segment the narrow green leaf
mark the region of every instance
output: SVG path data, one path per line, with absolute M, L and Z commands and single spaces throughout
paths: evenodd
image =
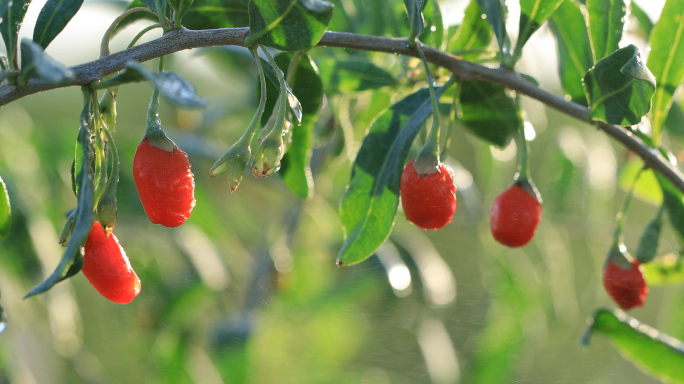
M 288 101 L 288 105 L 294 116 L 297 120 L 297 123 L 301 123 L 302 115 L 302 105 L 294 94 L 290 86 L 286 82 L 286 89 Z M 280 71 L 282 76 L 284 76 L 280 68 L 274 68 L 268 60 L 260 59 L 266 75 L 279 94 L 281 92 L 280 85 L 276 71 Z M 262 125 L 266 123 L 271 114 L 269 111 L 271 111 L 276 101 L 276 98 L 269 98 L 267 101 L 266 113 L 263 114 L 262 119 Z
M 684 112 L 681 105 L 674 101 L 668 112 L 664 123 L 664 127 L 667 132 L 680 138 L 684 138 Z
M 582 84 L 582 77 L 594 65 L 589 36 L 584 17 L 578 4 L 571 0 L 565 0 L 552 15 L 549 25 L 558 42 L 559 62 L 559 72 L 561 83 L 565 92 L 572 101 L 587 106 L 587 101 Z
M 668 254 L 657 258 L 651 262 L 644 265 L 644 275 L 649 286 L 684 284 L 684 265 L 682 257 L 672 254 Z
M 632 362 L 640 369 L 658 379 L 675 383 L 684 383 L 684 346 L 682 342 L 634 319 L 617 310 L 613 312 L 600 308 L 589 321 L 589 326 L 583 338 L 583 344 L 588 344 L 589 337 L 595 333 L 607 337 L 624 358 Z
M 153 72 L 149 70 L 141 64 L 130 60 L 126 65 L 126 69 L 123 72 L 112 79 L 130 79 L 127 81 L 138 81 L 147 80 L 160 90 L 160 93 L 169 101 L 181 107 L 190 108 L 204 108 L 207 104 L 206 100 L 199 98 L 196 94 L 194 86 L 177 74 L 172 72 Z
M 348 93 L 380 88 L 388 86 L 393 86 L 398 83 L 391 74 L 363 57 L 355 57 L 347 60 L 341 60 L 334 58 L 329 58 L 322 60 L 318 63 L 321 78 L 327 93 L 331 94 L 338 93 Z
M 60 84 L 68 81 L 73 78 L 73 73 L 68 69 L 45 54 L 41 46 L 26 38 L 21 41 L 21 52 L 22 64 L 20 78 L 22 82 L 32 78 L 38 78 L 50 84 Z
M 650 35 L 654 26 L 653 22 L 648 15 L 641 8 L 636 2 L 631 2 L 630 5 L 631 11 L 631 15 L 635 17 L 639 26 L 643 31 L 647 40 Z
M 94 190 L 93 143 L 91 136 L 94 130 L 90 108 L 92 105 L 85 101 L 80 120 L 80 126 L 78 138 L 79 146 L 82 150 L 80 171 L 76 174 L 75 179 L 79 186 L 76 213 L 76 219 L 72 233 L 67 243 L 65 251 L 57 267 L 48 278 L 31 289 L 24 297 L 25 298 L 47 291 L 57 283 L 79 272 L 83 265 L 83 259 L 82 248 L 92 228 L 93 211 L 95 202 Z
M 500 60 L 504 60 L 510 55 L 511 45 L 510 39 L 505 26 L 508 13 L 508 9 L 504 0 L 477 0 L 480 7 L 486 15 L 486 18 L 490 25 L 496 37 L 501 55 Z
M 549 19 L 554 12 L 564 0 L 520 0 L 521 11 L 519 23 L 519 34 L 515 49 L 515 54 L 516 58 L 521 56 L 523 47 L 534 32 L 538 30 L 547 19 Z
M 439 5 L 439 2 L 434 0 L 429 2 L 424 8 L 423 14 L 425 26 L 422 33 L 418 36 L 419 40 L 425 44 L 441 50 L 446 48 L 447 29 L 445 26 L 442 11 Z
M 282 177 L 285 184 L 299 197 L 304 199 L 310 197 L 313 191 L 313 181 L 310 164 L 313 130 L 315 126 L 318 112 L 323 99 L 323 85 L 311 60 L 307 55 L 300 54 L 297 67 L 289 81 L 292 91 L 301 103 L 302 114 L 301 125 L 293 124 L 292 141 L 281 163 L 281 169 L 279 173 Z M 292 54 L 284 53 L 276 56 L 276 63 L 284 68 L 288 67 L 292 58 Z M 274 97 L 268 97 L 275 101 L 276 90 L 273 88 Z
M 144 4 L 158 15 L 166 15 L 166 11 L 167 1 L 165 0 L 141 0 L 143 4 Z
M 587 73 L 584 78 L 585 91 L 590 105 L 592 119 L 605 121 L 610 124 L 625 125 L 633 125 L 639 123 L 641 119 L 651 108 L 651 100 L 656 88 L 655 79 L 641 59 L 640 52 L 633 44 L 614 52 L 601 60 L 591 69 Z
M 187 12 L 183 18 L 183 25 L 187 28 L 196 30 L 238 27 L 249 27 L 248 0 L 203 0 L 193 5 Z
M 677 0 L 667 0 L 662 13 L 651 34 L 649 42 L 651 49 L 647 63 L 649 68 L 658 81 L 655 95 L 653 101 L 653 109 L 651 121 L 653 131 L 652 135 L 655 142 L 659 143 L 660 134 L 669 109 L 672 103 L 673 94 L 680 84 L 684 76 L 684 24 L 682 20 L 684 16 L 684 2 Z
M 11 207 L 9 197 L 6 186 L 1 176 L 0 179 L 0 237 L 7 237 L 9 234 L 11 219 Z
M 327 1 L 317 0 L 250 0 L 249 7 L 249 19 L 250 33 L 245 43 L 252 44 L 256 43 L 286 51 L 293 51 L 305 49 L 315 46 L 323 35 L 332 17 L 333 5 Z
M 22 24 L 31 0 L 15 0 L 11 1 L 2 0 L 0 6 L 0 34 L 2 35 L 9 58 L 14 58 L 17 48 L 17 44 L 18 32 Z
M 664 206 L 661 206 L 656 215 L 646 226 L 639 240 L 638 246 L 635 255 L 636 259 L 642 264 L 650 263 L 657 255 L 658 244 L 662 228 L 662 219 L 664 208 Z
M 81 7 L 83 0 L 48 0 L 41 10 L 37 20 L 33 35 L 33 41 L 40 45 L 44 50 L 52 41 L 64 28 Z
M 677 234 L 680 240 L 684 240 L 684 195 L 667 179 L 659 173 L 655 173 L 657 179 L 663 191 L 663 202 L 673 228 Z
M 408 33 L 413 33 L 413 37 L 420 35 L 423 31 L 425 27 L 425 22 L 423 14 L 423 10 L 428 0 L 403 0 L 406 10 L 408 14 L 408 19 L 410 26 L 410 32 Z
M 629 0 L 587 0 L 586 4 L 588 24 L 594 61 L 596 63 L 619 48 L 619 43 L 622 38 L 623 31 L 628 13 L 629 5 Z
M 171 5 L 175 12 L 175 16 L 178 20 L 178 18 L 183 18 L 184 16 L 191 7 L 194 1 L 195 0 L 169 0 L 169 4 Z
M 483 12 L 480 7 L 477 0 L 471 0 L 465 11 L 464 18 L 453 38 L 449 43 L 448 50 L 452 52 L 457 51 L 464 51 L 458 55 L 467 60 L 475 60 L 481 56 L 481 52 L 468 52 L 486 49 L 491 41 L 492 31 L 487 20 L 482 18 Z
M 414 139 L 424 122 L 432 112 L 428 89 L 422 89 L 406 97 L 392 106 L 375 120 L 364 140 L 354 163 L 348 189 L 342 200 L 340 211 L 346 238 L 338 257 L 338 265 L 348 265 L 358 263 L 369 257 L 388 238 L 393 225 L 399 199 L 400 179 L 408 152 Z M 436 89 L 438 97 L 445 91 L 444 86 Z
M 497 84 L 483 81 L 467 81 L 462 83 L 459 94 L 462 115 L 461 120 L 467 129 L 476 136 L 498 147 L 503 147 L 507 145 L 520 126 L 521 122 L 516 103 L 507 93 L 505 88 Z

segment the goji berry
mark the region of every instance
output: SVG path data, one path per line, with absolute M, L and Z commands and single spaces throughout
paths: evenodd
M 140 198 L 146 214 L 151 222 L 169 227 L 177 227 L 185 222 L 195 205 L 194 192 L 194 178 L 187 154 L 175 145 L 172 151 L 168 152 L 153 145 L 145 137 L 139 145 L 134 156 L 134 177 Z
M 605 264 L 603 275 L 603 283 L 607 292 L 622 309 L 628 310 L 636 306 L 642 307 L 647 295 L 648 289 L 643 274 L 643 269 L 637 260 L 630 257 L 623 263 L 618 262 L 610 257 Z
M 405 166 L 401 179 L 400 190 L 402 206 L 407 219 L 422 229 L 439 229 L 451 222 L 457 207 L 456 193 L 457 189 L 453 181 L 453 174 L 450 168 L 443 163 L 439 163 L 437 172 L 423 176 L 419 176 L 414 167 L 415 158 Z
M 526 190 L 521 184 L 517 183 L 498 196 L 495 200 L 492 206 L 490 218 L 490 226 L 491 232 L 495 240 L 504 245 L 511 247 L 520 247 L 525 245 L 532 239 L 541 220 L 541 215 L 542 211 L 541 204 L 531 191 Z
M 85 276 L 100 294 L 111 301 L 121 304 L 129 303 L 137 296 L 141 288 L 140 281 L 131 266 L 129 260 L 114 234 L 106 236 L 99 222 L 95 221 L 86 241 L 84 249 L 84 262 L 82 270 Z

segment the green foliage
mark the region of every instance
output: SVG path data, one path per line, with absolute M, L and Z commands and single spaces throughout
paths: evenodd
M 63 0 L 48 0 L 40 12 L 33 34 L 33 41 L 41 46 L 44 50 L 63 29 L 80 8 L 84 0 L 75 0 L 71 1 Z
M 618 45 L 622 37 L 624 27 L 629 11 L 629 1 L 619 0 L 587 0 L 586 4 L 587 14 L 587 21 L 594 61 L 596 63 L 618 49 Z
M 651 108 L 651 99 L 656 88 L 656 81 L 654 77 L 642 61 L 638 47 L 631 45 L 616 51 L 599 61 L 583 78 L 586 95 L 590 105 L 592 119 L 601 120 L 610 124 L 625 125 L 633 125 L 639 123 L 641 119 Z
M 320 78 L 325 87 L 326 93 L 330 94 L 356 92 L 377 89 L 384 87 L 395 86 L 397 82 L 391 74 L 385 70 L 377 66 L 370 61 L 361 57 L 354 57 L 349 59 L 343 60 L 335 58 L 329 58 L 316 62 L 320 71 Z
M 660 332 L 630 317 L 619 311 L 613 312 L 601 309 L 597 311 L 589 321 L 589 326 L 583 339 L 583 344 L 588 344 L 589 338 L 592 334 L 596 333 L 608 338 L 624 357 L 635 363 L 639 368 L 646 371 L 660 379 L 675 383 L 684 383 L 684 350 L 682 342 Z
M 6 186 L 4 182 L 0 176 L 0 237 L 6 237 L 9 235 L 11 220 L 11 208 L 9 196 Z
M 302 116 L 300 124 L 293 124 L 291 143 L 282 161 L 281 175 L 285 184 L 300 198 L 309 198 L 313 192 L 313 182 L 310 165 L 311 149 L 313 137 L 313 132 L 316 122 L 316 117 L 323 99 L 323 85 L 311 60 L 307 55 L 297 54 L 296 68 L 287 71 L 293 74 L 287 79 L 293 93 L 301 103 Z M 276 57 L 276 63 L 284 68 L 290 67 L 293 55 L 288 54 L 282 54 Z
M 338 265 L 349 265 L 358 263 L 371 256 L 390 234 L 393 225 L 399 199 L 399 188 L 401 176 L 409 149 L 420 128 L 431 113 L 431 108 L 428 89 L 422 89 L 396 103 L 379 117 L 375 121 L 366 135 L 354 162 L 352 173 L 348 188 L 342 200 L 340 210 L 342 221 L 345 231 L 345 241 L 338 255 Z M 446 89 L 442 87 L 437 89 L 437 95 L 441 95 Z
M 249 7 L 249 16 L 250 36 L 245 40 L 246 45 L 260 44 L 287 51 L 297 51 L 315 46 L 323 35 L 332 16 L 333 5 L 326 1 L 320 0 L 250 0 Z
M 486 49 L 491 41 L 492 32 L 487 20 L 482 18 L 482 12 L 477 0 L 471 0 L 465 11 L 463 22 L 459 27 L 453 38 L 448 45 L 449 51 L 464 51 L 458 55 L 467 60 L 472 60 L 481 56 L 481 52 L 470 52 Z
M 40 46 L 32 41 L 27 39 L 22 39 L 21 46 L 21 52 L 22 62 L 19 83 L 24 84 L 28 79 L 37 78 L 51 84 L 60 84 L 68 81 L 72 79 L 73 75 L 71 71 L 45 54 Z
M 661 206 L 658 211 L 657 215 L 647 224 L 639 240 L 638 246 L 635 255 L 636 259 L 642 264 L 651 262 L 656 257 L 662 228 L 662 218 L 664 210 L 664 206 Z
M 571 0 L 564 0 L 551 17 L 550 26 L 557 40 L 559 57 L 559 72 L 561 83 L 566 94 L 570 96 L 572 101 L 587 106 L 587 101 L 582 83 L 582 79 L 587 71 L 594 65 L 590 40 L 584 17 L 577 3 Z
M 22 24 L 31 0 L 17 0 L 15 1 L 3 1 L 0 7 L 0 34 L 2 35 L 7 51 L 7 55 L 10 59 L 10 65 L 12 65 L 17 52 L 17 46 L 18 32 Z
M 684 15 L 684 5 L 681 1 L 667 0 L 663 9 L 662 15 L 654 27 L 649 40 L 651 49 L 647 63 L 649 68 L 658 81 L 655 95 L 653 99 L 652 127 L 654 143 L 659 143 L 660 134 L 672 102 L 672 96 L 684 77 L 684 31 L 681 20 Z
M 183 18 L 183 25 L 188 28 L 193 30 L 235 27 L 246 27 L 249 25 L 248 0 L 206 0 L 194 4 L 187 12 Z
M 510 38 L 506 29 L 505 25 L 508 14 L 508 8 L 504 0 L 477 0 L 481 10 L 483 10 L 495 36 L 499 47 L 500 56 L 500 60 L 504 65 L 511 64 L 505 62 L 510 54 L 511 48 Z
M 519 113 L 518 107 L 513 99 L 507 94 L 506 89 L 499 85 L 482 81 L 468 81 L 462 83 L 459 90 L 459 98 L 462 115 L 460 120 L 471 133 L 491 144 L 501 147 L 506 146 L 522 124 Z
M 516 44 L 514 54 L 516 58 L 521 56 L 523 47 L 533 33 L 541 27 L 544 22 L 549 19 L 554 12 L 564 0 L 554 0 L 550 1 L 540 0 L 522 0 L 520 3 L 521 10 L 519 28 L 519 35 Z

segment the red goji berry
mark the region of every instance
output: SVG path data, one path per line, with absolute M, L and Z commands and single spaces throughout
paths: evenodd
M 134 156 L 134 177 L 140 198 L 146 214 L 151 222 L 169 227 L 177 227 L 185 222 L 195 205 L 194 192 L 194 176 L 186 153 L 176 146 L 169 152 L 154 146 L 145 137 L 139 145 Z
M 407 219 L 422 229 L 439 229 L 451 222 L 457 207 L 456 193 L 457 189 L 453 181 L 453 174 L 450 168 L 443 163 L 439 163 L 437 172 L 423 176 L 419 176 L 414 167 L 415 158 L 405 166 L 401 180 L 400 190 L 402 206 Z
M 129 260 L 114 234 L 106 236 L 99 222 L 95 221 L 84 247 L 84 262 L 82 270 L 88 280 L 103 297 L 122 305 L 130 302 L 139 294 L 141 287 L 140 281 L 131 266 Z
M 520 247 L 525 245 L 532 239 L 541 220 L 542 207 L 540 203 L 532 193 L 528 191 L 520 184 L 515 184 L 497 197 L 492 206 L 490 218 L 490 226 L 491 232 L 495 240 L 504 245 L 511 247 Z
M 610 258 L 606 261 L 603 274 L 603 283 L 607 292 L 622 309 L 628 310 L 636 306 L 642 307 L 647 295 L 648 289 L 643 274 L 643 269 L 637 260 L 630 257 L 624 263 L 620 263 Z

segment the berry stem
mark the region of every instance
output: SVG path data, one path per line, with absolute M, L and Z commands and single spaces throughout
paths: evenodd
M 637 183 L 641 175 L 645 168 L 645 166 L 639 170 L 632 183 L 626 197 L 621 208 L 618 212 L 615 219 L 616 225 L 612 241 L 612 248 L 619 247 L 622 242 L 621 238 L 622 236 L 622 230 L 625 216 L 631 202 L 633 195 L 634 190 Z
M 428 63 L 422 49 L 422 43 L 416 39 L 415 48 L 419 54 L 425 68 L 428 82 L 428 86 L 432 110 L 432 126 L 427 140 L 418 155 L 414 164 L 414 167 L 417 173 L 422 176 L 428 175 L 438 171 L 439 158 L 440 152 L 439 139 L 440 121 L 438 107 L 438 103 L 434 86 L 434 80 L 430 71 Z
M 268 59 L 270 64 L 274 67 L 279 82 L 280 88 L 280 94 L 278 100 L 278 109 L 277 113 L 276 120 L 271 131 L 269 135 L 275 134 L 280 135 L 283 128 L 285 119 L 287 104 L 287 84 L 285 80 L 283 72 L 279 68 L 273 57 L 268 50 L 262 47 L 262 51 L 264 52 Z

